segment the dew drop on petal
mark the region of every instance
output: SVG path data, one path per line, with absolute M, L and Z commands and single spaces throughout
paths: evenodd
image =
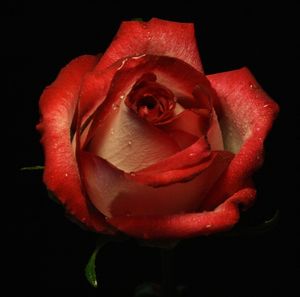
M 256 84 L 252 83 L 250 83 L 249 86 L 251 89 L 258 89 L 259 88 Z
M 193 152 L 189 154 L 189 157 L 193 157 L 197 154 Z
M 114 135 L 114 129 L 111 129 L 110 132 L 111 135 Z
M 119 105 L 114 103 L 112 105 L 112 109 L 115 110 L 117 110 L 119 107 Z
M 206 228 L 210 228 L 212 225 L 211 224 L 207 224 L 206 227 Z
M 265 104 L 263 107 L 265 108 L 269 106 L 269 104 Z
M 150 42 L 151 38 L 152 40 L 151 33 L 149 30 L 147 33 L 147 38 Z
M 135 176 L 136 174 L 134 172 L 130 172 L 130 176 Z
M 128 145 L 131 146 L 132 145 L 132 141 L 128 141 Z

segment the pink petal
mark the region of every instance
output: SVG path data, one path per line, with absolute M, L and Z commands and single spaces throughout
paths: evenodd
M 203 72 L 194 32 L 194 25 L 192 24 L 172 22 L 153 18 L 149 22 L 131 21 L 122 23 L 117 34 L 98 65 L 95 70 L 100 71 L 108 67 L 118 60 L 122 58 L 130 56 L 151 55 L 170 56 L 184 61 L 192 66 L 199 71 Z
M 225 149 L 230 151 L 236 154 L 230 165 L 222 177 L 212 190 L 203 205 L 203 209 L 212 209 L 215 207 L 235 192 L 244 187 L 253 173 L 263 163 L 263 143 L 279 110 L 278 106 L 261 88 L 248 69 L 242 68 L 243 69 L 207 76 L 218 94 L 223 111 L 223 115 L 220 121 L 223 137 Z
M 191 96 L 196 87 L 209 90 L 210 86 L 209 82 L 204 75 L 197 71 L 189 65 L 179 60 L 170 57 L 152 56 L 144 56 L 125 59 L 118 69 L 111 83 L 111 87 L 108 92 L 105 101 L 98 108 L 95 113 L 92 124 L 90 128 L 86 142 L 88 143 L 94 135 L 97 128 L 105 122 L 106 118 L 115 106 L 120 105 L 120 101 L 124 99 L 130 91 L 132 87 L 141 76 L 145 73 L 154 73 L 157 77 L 157 81 L 161 84 L 171 88 L 175 95 L 182 97 Z M 196 98 L 185 99 L 184 103 L 190 100 L 189 105 L 194 105 L 196 107 L 204 105 L 205 109 L 207 104 L 206 99 L 199 96 Z M 100 92 L 101 96 L 104 93 Z
M 41 141 L 44 147 L 45 153 L 45 163 L 44 180 L 49 190 L 53 192 L 57 197 L 65 206 L 68 212 L 78 220 L 90 228 L 102 232 L 109 232 L 108 226 L 103 217 L 87 200 L 81 189 L 81 184 L 76 160 L 72 148 L 70 136 L 71 127 L 78 99 L 81 82 L 86 73 L 92 70 L 98 59 L 93 56 L 81 56 L 70 63 L 61 71 L 57 78 L 50 86 L 46 88 L 40 99 L 41 122 L 36 126 L 42 135 Z
M 210 144 L 211 148 L 211 150 L 224 150 L 223 138 L 222 133 L 219 122 L 218 117 L 214 109 L 212 111 L 212 116 L 210 126 L 208 130 L 207 135 L 208 143 Z
M 249 207 L 255 198 L 255 190 L 252 188 L 244 188 L 230 197 L 222 204 L 213 211 L 194 213 L 172 215 L 160 216 L 114 216 L 107 221 L 121 231 L 132 236 L 145 239 L 178 239 L 203 235 L 207 235 L 231 229 L 239 220 L 239 207 Z
M 208 143 L 210 144 L 211 150 L 224 150 L 223 142 L 222 137 L 222 133 L 218 122 L 218 118 L 213 108 L 212 111 L 212 116 L 209 120 L 209 111 L 205 109 L 207 114 L 199 114 L 199 112 L 187 109 L 179 114 L 171 121 L 163 125 L 162 127 L 167 133 L 173 137 L 180 147 L 186 148 L 197 140 L 198 138 L 207 134 Z M 208 124 L 209 125 L 208 132 L 207 130 Z
M 105 159 L 118 168 L 126 172 L 136 171 L 149 166 L 176 153 L 179 149 L 177 144 L 167 134 L 136 115 L 125 105 L 123 100 L 117 108 L 115 105 L 115 110 L 109 114 L 104 124 L 97 128 L 89 146 L 89 151 Z
M 180 168 L 176 168 L 165 170 L 163 164 L 167 168 L 173 162 L 167 158 L 166 160 L 171 162 L 159 162 L 159 165 L 163 165 L 158 169 L 160 170 L 155 169 L 151 170 L 147 168 L 138 172 L 137 172 L 130 176 L 131 179 L 138 182 L 142 184 L 150 185 L 154 187 L 164 187 L 171 184 L 178 182 L 180 183 L 189 181 L 196 177 L 196 176 L 201 175 L 201 187 L 199 184 L 199 192 L 201 189 L 201 196 L 199 193 L 199 201 L 202 200 L 204 194 L 206 194 L 211 187 L 218 179 L 224 171 L 234 156 L 230 153 L 225 151 L 220 151 L 218 152 L 212 152 L 208 157 L 204 158 L 199 162 L 191 166 Z M 181 160 L 182 159 L 178 158 L 176 163 L 181 163 Z M 193 159 L 194 155 L 189 158 Z M 185 164 L 184 161 L 182 163 Z
M 124 59 L 120 60 L 99 72 L 93 71 L 87 73 L 83 79 L 80 91 L 79 98 L 79 109 L 80 113 L 78 116 L 83 124 L 89 116 L 102 104 L 106 97 L 108 92 L 111 85 L 111 82 L 115 74 L 122 65 Z
M 184 150 L 180 151 L 173 155 L 144 169 L 135 173 L 137 174 L 154 173 L 158 173 L 162 171 L 168 171 L 176 169 L 182 169 L 194 166 L 202 162 L 210 157 L 211 153 L 210 149 L 205 137 L 202 137 L 195 142 L 195 143 Z
M 97 209 L 108 217 L 118 216 L 139 215 L 162 215 L 186 212 L 192 211 L 198 209 L 205 194 L 218 177 L 218 172 L 219 162 L 214 163 L 217 166 L 210 166 L 202 174 L 188 182 L 180 183 L 174 183 L 170 185 L 158 188 L 154 188 L 150 186 L 138 183 L 131 179 L 122 171 L 113 166 L 103 159 L 96 156 L 90 153 L 82 152 L 80 156 L 81 164 L 81 170 L 85 187 L 90 199 Z

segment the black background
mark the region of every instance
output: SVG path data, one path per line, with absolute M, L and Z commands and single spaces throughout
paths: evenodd
M 299 93 L 296 89 L 297 83 L 297 45 L 299 34 L 294 14 L 295 8 L 286 4 L 272 4 L 265 7 L 251 2 L 244 4 L 229 4 L 195 5 L 185 1 L 179 4 L 172 3 L 163 7 L 155 2 L 123 3 L 112 3 L 114 9 L 106 7 L 103 3 L 97 2 L 58 4 L 49 1 L 38 3 L 8 1 L 3 6 L 1 19 L 2 43 L 2 64 L 9 66 L 5 73 L 7 92 L 5 102 L 11 103 L 12 107 L 2 115 L 10 120 L 3 132 L 10 132 L 5 144 L 13 154 L 16 164 L 12 186 L 8 186 L 10 206 L 5 211 L 9 218 L 4 226 L 9 236 L 7 241 L 10 252 L 7 257 L 10 269 L 6 271 L 9 287 L 8 296 L 28 296 L 45 296 L 62 293 L 68 296 L 132 296 L 135 287 L 145 281 L 160 281 L 160 261 L 158 249 L 142 247 L 132 240 L 108 245 L 100 252 L 97 262 L 97 269 L 100 286 L 99 290 L 92 289 L 84 279 L 83 270 L 88 258 L 95 245 L 96 235 L 82 230 L 65 218 L 63 209 L 48 198 L 39 172 L 19 172 L 19 167 L 43 164 L 43 155 L 35 125 L 38 121 L 38 101 L 43 88 L 54 80 L 59 70 L 73 58 L 83 54 L 96 54 L 105 50 L 116 32 L 121 21 L 139 17 L 148 20 L 153 16 L 176 21 L 186 21 L 195 23 L 199 48 L 206 73 L 214 73 L 247 66 L 270 96 L 280 104 L 281 112 L 266 143 L 266 156 L 264 166 L 255 176 L 258 193 L 257 202 L 253 208 L 243 215 L 242 222 L 252 225 L 269 218 L 278 207 L 281 215 L 279 223 L 270 233 L 253 237 L 231 238 L 210 237 L 191 239 L 181 242 L 175 251 L 175 267 L 176 281 L 189 287 L 188 296 L 299 296 L 299 246 L 297 242 L 299 193 L 292 192 L 297 188 L 297 176 L 299 141 L 297 126 L 299 119 Z

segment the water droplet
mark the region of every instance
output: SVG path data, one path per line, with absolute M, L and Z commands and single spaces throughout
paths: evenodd
M 255 131 L 260 131 L 261 128 L 259 127 L 255 129 L 257 130 Z
M 193 152 L 189 154 L 189 157 L 193 157 L 197 154 Z
M 150 40 L 152 39 L 151 32 L 149 30 L 147 33 L 147 39 Z
M 210 228 L 212 225 L 211 224 L 207 224 L 206 227 L 206 228 Z
M 263 107 L 265 108 L 269 106 L 269 104 L 265 104 Z
M 259 88 L 256 84 L 250 83 L 249 86 L 251 89 L 258 89 Z
M 258 160 L 260 160 L 260 156 L 259 155 L 255 158 Z
M 132 141 L 128 141 L 128 145 L 131 146 L 132 145 Z
M 86 222 L 87 219 L 84 217 L 82 218 L 82 222 Z
M 65 177 L 69 176 L 68 175 L 68 173 L 65 173 Z
M 115 110 L 117 110 L 119 107 L 119 105 L 114 103 L 112 105 L 112 109 Z
M 130 172 L 130 176 L 135 176 L 137 175 L 133 172 Z
M 120 98 L 122 101 L 125 97 L 125 95 L 121 95 Z
M 110 132 L 111 135 L 114 135 L 114 129 L 111 129 Z

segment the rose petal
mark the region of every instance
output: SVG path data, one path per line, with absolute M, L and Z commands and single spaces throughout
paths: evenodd
M 88 149 L 91 152 L 105 159 L 118 168 L 126 172 L 139 170 L 157 162 L 176 153 L 179 149 L 176 143 L 168 135 L 146 121 L 140 118 L 135 114 L 125 105 L 123 100 L 119 107 L 115 106 L 113 112 L 110 113 L 104 124 L 98 127 Z
M 195 143 L 184 150 L 180 151 L 173 155 L 144 169 L 135 173 L 137 174 L 154 173 L 158 173 L 162 171 L 168 171 L 178 169 L 182 169 L 193 166 L 197 165 L 210 157 L 211 153 L 210 149 L 205 137 L 202 137 L 195 142 Z
M 113 166 L 103 159 L 96 156 L 91 153 L 82 152 L 80 156 L 82 177 L 89 197 L 95 207 L 108 217 L 114 216 L 133 215 L 161 215 L 188 212 L 193 211 L 199 207 L 205 194 L 218 177 L 219 167 L 223 166 L 222 162 L 215 162 L 215 166 L 211 166 L 204 170 L 202 174 L 188 182 L 182 183 L 174 183 L 170 185 L 158 188 L 154 188 L 137 182 L 131 179 L 122 171 Z
M 204 158 L 199 162 L 191 166 L 180 168 L 176 168 L 168 170 L 165 170 L 163 166 L 168 167 L 168 165 L 173 164 L 171 160 L 166 159 L 169 163 L 164 161 L 160 162 L 161 167 L 156 167 L 160 169 L 155 169 L 151 170 L 147 168 L 144 170 L 139 171 L 130 176 L 131 179 L 140 183 L 153 186 L 154 187 L 161 187 L 178 182 L 185 182 L 190 180 L 201 174 L 202 179 L 203 183 L 199 189 L 201 189 L 201 195 L 204 195 L 210 188 L 213 183 L 217 181 L 228 165 L 233 157 L 232 153 L 224 151 L 217 152 L 212 152 L 208 157 Z M 199 195 L 199 200 L 202 200 L 200 194 Z M 189 158 L 193 159 L 194 155 Z M 178 157 L 177 162 L 181 159 Z
M 195 111 L 186 109 L 179 114 L 170 121 L 167 124 L 163 125 L 163 129 L 168 131 L 169 133 L 173 130 L 180 130 L 186 132 L 190 134 L 198 137 L 198 138 L 205 135 L 206 133 L 207 127 L 209 120 L 209 111 L 204 109 L 205 113 L 203 115 L 196 112 Z
M 208 76 L 209 79 L 219 96 L 223 112 L 223 116 L 220 120 L 225 149 L 236 153 L 235 157 L 226 171 L 207 198 L 203 205 L 203 209 L 212 209 L 219 204 L 236 191 L 244 187 L 252 173 L 263 163 L 263 143 L 279 110 L 278 105 L 264 92 L 248 69 L 242 67 L 242 69 Z
M 96 68 L 97 71 L 104 69 L 120 59 L 128 56 L 151 55 L 157 55 L 174 57 L 178 59 L 182 60 L 191 65 L 196 69 L 203 72 L 194 32 L 194 25 L 167 21 L 154 18 L 148 22 L 132 21 L 122 23 L 118 32 L 114 39 Z
M 207 133 L 208 143 L 210 144 L 211 148 L 211 150 L 224 150 L 223 138 L 217 115 L 214 109 L 212 109 L 212 116 L 210 126 Z
M 186 109 L 171 120 L 161 127 L 170 135 L 171 135 L 181 148 L 185 148 L 194 143 L 197 138 L 207 134 L 207 138 L 212 150 L 224 150 L 223 142 L 222 137 L 222 133 L 218 122 L 218 118 L 213 108 L 211 112 L 212 116 L 210 120 L 209 115 L 210 111 L 205 109 L 202 114 L 196 111 Z
M 106 97 L 109 89 L 111 85 L 111 82 L 115 74 L 118 70 L 123 65 L 124 59 L 122 59 L 104 69 L 100 72 L 92 71 L 86 74 L 82 81 L 79 97 L 79 113 L 78 117 L 83 124 L 93 112 L 102 104 Z
M 96 111 L 94 116 L 93 123 L 88 133 L 87 142 L 88 143 L 94 135 L 98 126 L 105 122 L 106 117 L 116 105 L 120 105 L 120 100 L 124 99 L 130 91 L 132 87 L 141 76 L 145 73 L 154 73 L 157 77 L 157 81 L 161 84 L 167 86 L 172 86 L 172 92 L 177 96 L 187 98 L 183 100 L 183 104 L 189 100 L 189 106 L 194 104 L 196 108 L 207 107 L 206 99 L 199 96 L 196 98 L 188 98 L 185 96 L 191 96 L 196 87 L 205 90 L 206 95 L 210 88 L 210 84 L 203 74 L 197 71 L 189 65 L 175 58 L 159 56 L 148 56 L 144 56 L 131 58 L 124 60 L 122 66 L 120 66 L 111 83 L 111 87 L 104 102 L 99 107 Z
M 213 211 L 165 216 L 114 216 L 107 221 L 121 231 L 132 236 L 145 239 L 178 239 L 203 235 L 207 235 L 231 229 L 239 220 L 239 206 L 245 208 L 250 206 L 255 197 L 255 189 L 251 188 L 244 188 L 233 195 Z
M 181 150 L 183 150 L 190 146 L 198 140 L 198 137 L 182 130 L 173 129 L 167 132 L 170 137 L 176 142 L 180 149 Z
M 36 128 L 43 134 L 41 141 L 44 147 L 45 153 L 45 162 L 44 181 L 47 186 L 64 205 L 69 213 L 77 219 L 92 229 L 103 232 L 108 232 L 108 226 L 103 217 L 87 200 L 81 189 L 81 184 L 76 161 L 71 144 L 70 135 L 70 131 L 74 115 L 79 93 L 80 85 L 84 75 L 94 67 L 98 60 L 95 56 L 81 56 L 70 63 L 61 71 L 57 78 L 43 93 L 40 101 L 41 121 Z

